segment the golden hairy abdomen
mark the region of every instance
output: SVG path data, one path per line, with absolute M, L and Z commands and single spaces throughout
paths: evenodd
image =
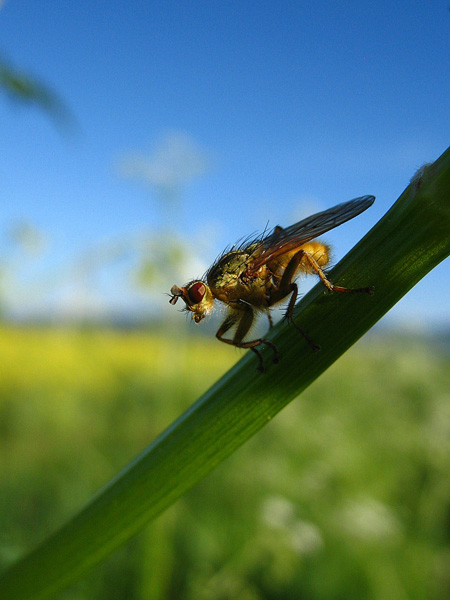
M 321 268 L 325 267 L 330 261 L 330 247 L 326 244 L 322 243 L 318 241 L 311 241 L 301 247 L 301 251 L 302 250 L 312 256 L 317 263 Z M 315 272 L 311 265 L 309 261 L 304 257 L 301 262 L 299 268 L 300 270 L 309 274 L 314 274 Z
M 330 247 L 322 242 L 316 241 L 311 241 L 290 251 L 278 258 L 270 266 L 272 271 L 281 275 L 288 265 L 293 256 L 297 254 L 298 252 L 303 251 L 313 257 L 319 267 L 324 268 L 330 262 Z M 302 272 L 308 274 L 315 274 L 316 272 L 305 255 L 301 260 L 297 268 L 296 273 Z

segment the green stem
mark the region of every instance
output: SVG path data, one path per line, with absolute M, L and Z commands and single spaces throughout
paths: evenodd
M 422 178 L 411 184 L 387 214 L 336 267 L 330 274 L 331 281 L 350 287 L 375 286 L 374 296 L 362 294 L 352 295 L 327 293 L 320 283 L 304 297 L 296 308 L 296 321 L 323 350 L 314 354 L 294 328 L 283 323 L 275 327 L 269 339 L 278 346 L 281 358 L 280 365 L 270 365 L 271 351 L 263 351 L 268 371 L 262 375 L 256 370 L 257 362 L 249 352 L 184 414 L 164 432 L 130 465 L 107 486 L 74 518 L 37 548 L 6 571 L 0 581 L 2 600 L 34 600 L 48 598 L 73 581 L 87 569 L 100 561 L 154 518 L 246 441 L 312 382 L 369 329 L 410 289 L 435 266 L 450 254 L 450 149 L 425 170 Z

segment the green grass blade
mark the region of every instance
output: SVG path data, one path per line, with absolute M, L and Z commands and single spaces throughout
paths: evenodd
M 73 519 L 27 556 L 11 567 L 0 579 L 1 600 L 33 600 L 49 598 L 119 546 L 165 509 L 247 440 L 313 381 L 369 329 L 416 283 L 450 253 L 450 149 L 440 159 L 426 169 L 421 180 L 410 185 L 389 212 L 337 266 L 330 275 L 333 282 L 350 287 L 375 286 L 375 295 L 329 294 L 319 284 L 300 302 L 296 310 L 296 321 L 323 349 L 314 354 L 294 328 L 281 324 L 274 328 L 270 338 L 279 348 L 282 363 L 270 366 L 271 351 L 263 351 L 268 370 L 262 375 L 256 370 L 257 362 L 250 352 L 161 435 L 130 465 L 106 487 Z

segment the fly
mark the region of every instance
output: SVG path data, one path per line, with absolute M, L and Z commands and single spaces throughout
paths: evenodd
M 278 350 L 272 342 L 264 338 L 244 341 L 252 326 L 256 313 L 265 312 L 272 327 L 272 321 L 270 311 L 273 306 L 290 296 L 285 316 L 286 320 L 295 326 L 314 350 L 320 349 L 293 320 L 292 314 L 298 294 L 298 287 L 295 281 L 300 274 L 317 274 L 324 285 L 330 291 L 348 293 L 373 293 L 373 287 L 347 288 L 335 285 L 329 280 L 324 270 L 330 259 L 330 247 L 315 238 L 355 217 L 371 206 L 375 200 L 374 196 L 368 195 L 354 199 L 308 217 L 297 223 L 286 228 L 276 226 L 272 232 L 224 252 L 207 271 L 203 279 L 191 281 L 181 288 L 175 285 L 171 289 L 170 304 L 174 305 L 180 297 L 184 302 L 186 310 L 191 312 L 193 321 L 198 324 L 213 309 L 216 299 L 228 306 L 228 314 L 215 335 L 222 342 L 241 348 L 250 348 L 257 356 L 259 361 L 258 370 L 264 371 L 262 355 L 257 347 L 265 344 L 273 350 L 273 363 L 279 363 Z M 235 328 L 234 335 L 230 338 L 223 337 L 231 328 Z

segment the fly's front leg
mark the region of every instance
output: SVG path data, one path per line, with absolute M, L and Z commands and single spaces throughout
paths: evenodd
M 222 324 L 216 334 L 217 339 L 225 343 L 241 348 L 249 348 L 257 355 L 259 362 L 258 369 L 261 373 L 264 371 L 262 355 L 255 347 L 264 344 L 270 347 L 274 353 L 273 362 L 279 363 L 278 352 L 276 346 L 266 339 L 260 338 L 246 342 L 242 341 L 249 331 L 253 322 L 254 316 L 253 310 L 250 305 L 243 305 L 245 307 L 228 316 Z M 222 337 L 235 323 L 238 323 L 236 331 L 233 339 L 227 339 Z

